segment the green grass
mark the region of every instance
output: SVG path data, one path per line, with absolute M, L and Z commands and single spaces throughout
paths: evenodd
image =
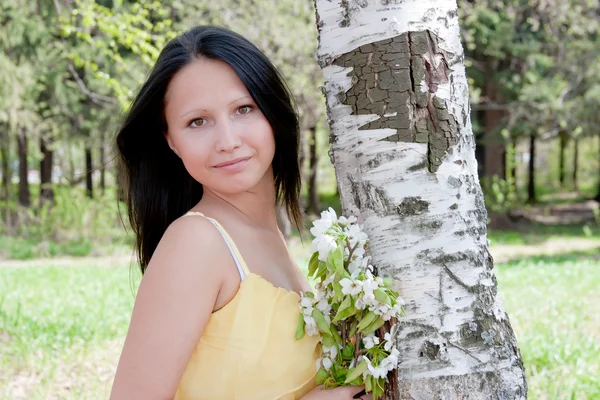
M 600 399 L 600 315 L 599 311 L 600 297 L 600 259 L 584 252 L 554 257 L 533 257 L 498 265 L 496 270 L 500 294 L 515 330 L 526 368 L 528 380 L 530 399 Z
M 126 332 L 134 299 L 133 287 L 138 285 L 135 276 L 130 277 L 130 269 L 126 267 L 110 268 L 87 267 L 83 265 L 74 267 L 36 267 L 0 268 L 0 367 L 0 398 L 7 399 L 19 398 L 19 388 L 14 385 L 19 382 L 30 390 L 22 398 L 43 399 L 50 393 L 60 398 L 107 398 L 108 384 L 112 378 L 114 359 L 102 361 L 110 349 L 118 354 L 115 344 L 121 341 Z M 90 365 L 90 360 L 98 360 L 98 365 Z
M 0 399 L 103 399 L 107 398 L 129 319 L 139 278 L 137 270 L 124 266 L 105 268 L 89 266 L 84 258 L 79 266 L 52 266 L 51 260 L 45 267 L 0 267 Z M 496 265 L 500 293 L 516 333 L 526 367 L 531 399 L 600 399 L 600 293 L 600 260 L 592 250 L 553 256 L 534 256 Z M 290 250 L 301 266 L 306 264 L 310 239 L 302 247 L 297 239 Z
M 550 239 L 565 238 L 582 238 L 600 239 L 600 228 L 595 224 L 579 225 L 581 224 L 571 225 L 551 225 L 534 224 L 525 226 L 519 231 L 492 231 L 488 232 L 488 238 L 492 245 L 498 244 L 515 245 L 534 245 L 542 243 Z

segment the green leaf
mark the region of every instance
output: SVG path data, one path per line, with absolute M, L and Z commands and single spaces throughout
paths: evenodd
M 296 336 L 296 340 L 299 340 L 303 338 L 305 334 L 305 325 L 304 316 L 302 312 L 299 315 L 299 320 L 297 328 L 295 338 Z
M 367 393 L 372 392 L 373 384 L 372 385 L 374 377 L 370 375 L 368 375 L 365 381 L 365 388 Z
M 328 334 L 322 334 L 322 345 L 328 347 L 330 347 L 334 345 L 335 344 L 335 340 L 333 336 Z
M 342 247 L 338 245 L 335 250 L 329 253 L 327 261 L 328 267 L 330 270 L 335 271 L 339 271 L 344 269 L 343 262 L 343 249 Z
M 311 298 L 313 298 L 314 300 L 315 297 L 313 293 L 309 291 L 305 293 L 305 296 Z
M 364 330 L 364 334 L 369 334 L 380 328 L 385 322 L 382 318 L 378 316 L 377 319 Z
M 393 283 L 393 279 L 391 278 L 383 278 L 383 283 L 384 287 L 389 288 L 391 288 Z
M 357 329 L 357 322 L 353 321 L 350 328 L 349 333 L 349 337 L 354 337 L 356 335 Z
M 315 383 L 318 385 L 320 385 L 324 383 L 325 381 L 329 376 L 329 375 L 322 367 L 317 373 L 315 379 Z
M 309 262 L 308 273 L 309 276 L 313 276 L 316 272 L 319 266 L 318 252 L 314 252 Z
M 327 271 L 328 271 L 326 263 L 322 261 L 319 261 L 319 266 L 317 272 L 315 276 L 315 279 L 317 279 L 321 281 L 325 278 Z
M 355 314 L 357 311 L 352 302 L 352 298 L 348 294 L 345 298 L 337 312 L 335 317 L 332 321 L 334 323 L 347 318 Z
M 363 317 L 358 324 L 358 330 L 359 334 L 361 332 L 371 325 L 378 317 L 375 313 L 369 311 L 366 316 Z
M 334 280 L 333 285 L 334 295 L 332 299 L 333 302 L 339 302 L 342 298 L 344 295 L 342 292 L 342 287 L 338 280 Z
M 344 348 L 342 350 L 342 358 L 346 360 L 350 360 L 354 357 L 355 347 L 353 343 L 349 342 L 348 342 Z
M 368 366 L 365 360 L 363 359 L 356 367 L 349 370 L 346 379 L 344 383 L 346 384 L 349 383 L 353 381 L 359 377 L 367 370 Z
M 332 334 L 322 312 L 317 308 L 313 308 L 312 316 L 314 319 L 318 328 L 323 332 L 328 333 L 326 334 L 332 335 Z
M 376 299 L 380 302 L 390 306 L 392 305 L 392 302 L 390 298 L 383 289 L 379 288 L 375 290 L 374 291 L 374 295 Z
M 342 339 L 338 332 L 337 328 L 334 326 L 330 326 L 331 333 L 333 334 L 333 337 L 335 341 L 338 345 L 342 345 Z

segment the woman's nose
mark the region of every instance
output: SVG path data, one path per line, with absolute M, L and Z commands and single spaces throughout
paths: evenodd
M 239 133 L 233 121 L 229 119 L 224 119 L 219 121 L 217 131 L 217 151 L 221 151 L 230 152 L 241 145 L 241 141 Z

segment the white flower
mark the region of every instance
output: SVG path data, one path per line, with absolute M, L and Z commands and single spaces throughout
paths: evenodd
M 392 348 L 395 337 L 394 339 L 391 334 L 388 332 L 386 332 L 384 336 L 385 343 L 384 346 L 384 350 L 389 352 Z
M 359 274 L 361 272 L 360 263 L 361 259 L 354 259 L 349 263 L 348 268 L 349 273 L 350 271 L 351 277 L 352 279 L 356 279 L 356 278 Z
M 368 370 L 373 377 L 377 379 L 380 378 L 385 378 L 387 375 L 388 369 L 387 371 L 387 366 L 383 367 L 379 366 L 375 367 L 371 364 L 370 360 L 366 357 L 364 357 L 364 358 L 367 363 Z
M 336 358 L 338 351 L 337 345 L 335 343 L 332 347 L 322 346 L 323 353 L 327 355 L 328 355 L 329 358 L 334 359 Z
M 305 316 L 311 316 L 313 311 L 313 307 L 314 299 L 313 299 L 309 297 L 303 297 L 300 303 L 302 311 Z
M 322 283 L 322 287 L 324 288 L 326 287 L 333 282 L 336 274 L 336 272 L 333 272 L 331 275 L 327 276 L 327 277 Z
M 365 278 L 362 285 L 363 289 L 363 292 L 368 295 L 369 294 L 373 294 L 373 291 L 377 289 L 380 285 L 375 281 L 373 276 L 371 272 L 367 270 L 366 275 L 366 280 Z
M 322 362 L 324 369 L 328 371 L 331 367 L 333 363 L 332 362 L 330 358 L 326 357 L 325 356 L 322 360 Z
M 399 299 L 398 297 L 397 302 L 393 307 L 393 310 L 392 310 L 395 317 L 398 318 L 401 316 L 402 312 L 402 306 L 404 305 L 404 301 L 400 298 Z
M 365 304 L 372 307 L 376 307 L 379 304 L 375 298 L 375 297 L 372 291 L 371 293 L 365 294 L 363 295 L 362 299 Z
M 363 343 L 366 349 L 370 349 L 372 348 L 380 342 L 378 337 L 373 335 L 370 335 L 363 338 Z
M 352 248 L 358 243 L 357 251 L 362 248 L 365 244 L 368 238 L 368 236 L 362 231 L 358 225 L 352 224 L 345 229 L 345 233 L 348 234 L 350 247 Z
M 385 371 L 390 371 L 396 368 L 398 364 L 399 352 L 396 348 L 393 348 L 391 354 L 383 360 L 381 362 L 379 366 L 379 367 L 384 368 L 387 370 Z
M 313 317 L 305 315 L 304 314 L 305 328 L 306 332 L 308 336 L 313 336 L 318 334 L 318 329 L 315 321 Z
M 329 314 L 331 310 L 331 306 L 328 302 L 326 298 L 321 298 L 317 304 L 316 306 L 324 315 L 328 315 Z
M 354 216 L 351 216 L 347 218 L 344 216 L 340 216 L 338 220 L 340 223 L 345 224 L 351 224 L 356 222 L 357 220 L 358 219 Z
M 353 258 L 355 256 L 359 258 L 360 258 L 364 257 L 365 253 L 364 247 L 360 246 L 356 249 L 355 250 L 353 254 Z
M 329 235 L 325 234 L 324 235 L 318 236 L 313 240 L 311 250 L 313 252 L 318 251 L 319 253 L 318 259 L 322 261 L 327 261 L 328 256 L 330 252 L 336 249 L 338 245 L 334 237 Z
M 321 213 L 321 218 L 313 222 L 313 228 L 310 229 L 311 234 L 316 237 L 318 237 L 326 233 L 330 229 L 333 224 L 337 222 L 337 217 L 335 211 L 330 207 L 329 209 Z
M 353 280 L 346 278 L 342 278 L 339 282 L 342 287 L 342 293 L 346 295 L 352 295 L 352 296 L 356 295 L 360 293 L 362 289 L 362 282 L 358 280 L 353 281 Z
M 391 307 L 385 304 L 384 304 L 379 307 L 379 309 L 381 312 L 381 316 L 384 321 L 389 321 L 391 318 L 396 316 L 396 314 L 395 310 Z
M 361 310 L 365 308 L 366 308 L 367 304 L 365 302 L 362 297 L 360 297 L 356 300 L 355 304 L 355 308 L 358 310 Z

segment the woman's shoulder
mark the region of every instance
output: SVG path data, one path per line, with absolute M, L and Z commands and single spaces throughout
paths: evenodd
M 208 219 L 199 215 L 189 214 L 178 218 L 169 225 L 162 237 L 150 261 L 148 269 L 155 265 L 166 265 L 170 268 L 175 268 L 179 269 L 190 268 L 195 272 L 205 272 L 214 274 L 219 269 L 211 268 L 216 263 L 220 263 L 226 260 L 228 253 L 227 247 L 218 231 Z

